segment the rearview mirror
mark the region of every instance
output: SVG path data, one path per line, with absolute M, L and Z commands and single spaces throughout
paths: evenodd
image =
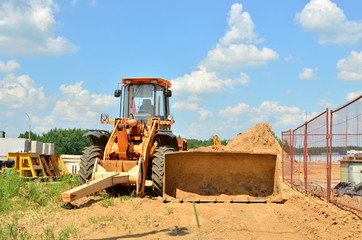
M 114 96 L 118 98 L 119 97 L 122 95 L 122 90 L 118 89 L 116 90 L 115 91 Z
M 167 97 L 171 97 L 172 96 L 172 92 L 173 91 L 169 90 L 167 91 L 165 96 Z

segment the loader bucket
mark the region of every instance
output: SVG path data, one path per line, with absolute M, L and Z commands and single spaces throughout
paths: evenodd
M 227 152 L 223 151 L 215 152 L 209 152 L 189 151 L 187 152 L 181 152 L 165 154 L 164 177 L 164 184 L 163 195 L 165 202 L 175 197 L 181 201 L 212 202 L 281 202 L 282 200 L 276 172 L 276 154 L 260 154 L 244 152 Z

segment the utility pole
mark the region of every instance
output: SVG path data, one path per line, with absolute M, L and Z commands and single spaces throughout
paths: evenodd
M 29 138 L 29 144 L 31 141 L 31 119 L 28 113 L 25 113 L 29 120 L 29 135 L 28 140 Z

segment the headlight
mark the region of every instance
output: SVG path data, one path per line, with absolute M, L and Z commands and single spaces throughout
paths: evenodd
M 173 115 L 169 114 L 167 117 L 167 121 L 173 121 L 174 118 Z
M 109 115 L 104 113 L 101 114 L 101 120 L 100 118 L 101 122 L 108 122 L 109 120 Z

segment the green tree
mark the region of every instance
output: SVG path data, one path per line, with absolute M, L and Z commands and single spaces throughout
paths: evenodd
M 282 148 L 282 143 L 281 139 L 279 139 L 276 135 L 275 137 L 279 143 Z
M 40 136 L 37 134 L 31 131 L 30 134 L 31 140 L 33 140 L 38 141 L 41 136 Z M 29 137 L 29 133 L 27 130 L 25 133 L 21 133 L 18 137 L 19 138 L 23 138 L 28 139 Z
M 214 145 L 213 144 L 213 140 L 214 139 L 210 138 L 206 140 L 192 139 L 185 139 L 188 143 L 189 150 L 190 149 L 195 149 L 201 147 L 205 147 Z M 223 139 L 225 140 L 221 140 L 222 145 L 226 145 L 228 141 L 229 140 Z

